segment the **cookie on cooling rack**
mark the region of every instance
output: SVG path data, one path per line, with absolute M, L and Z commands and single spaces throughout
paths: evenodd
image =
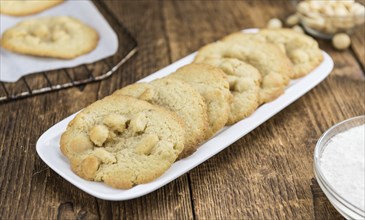
M 94 29 L 74 18 L 66 16 L 57 16 L 55 17 L 45 17 L 26 20 L 21 22 L 5 31 L 2 36 L 1 42 L 1 46 L 7 50 L 19 53 L 37 56 L 67 59 L 72 59 L 81 55 L 88 53 L 96 48 L 99 40 L 99 35 Z
M 55 6 L 63 2 L 63 0 L 1 0 L 0 3 L 0 13 L 3 14 L 14 16 L 24 16 L 38 13 L 47 9 Z

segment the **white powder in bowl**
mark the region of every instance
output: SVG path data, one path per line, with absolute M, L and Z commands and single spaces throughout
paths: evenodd
M 324 176 L 335 191 L 343 198 L 355 206 L 365 211 L 364 198 L 365 200 L 365 167 L 364 163 L 365 157 L 365 125 L 360 125 L 362 126 L 355 127 L 338 134 L 331 138 L 327 144 L 320 160 L 320 168 Z

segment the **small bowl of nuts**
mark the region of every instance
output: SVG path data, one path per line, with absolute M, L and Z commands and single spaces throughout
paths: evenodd
M 316 37 L 327 39 L 331 39 L 335 34 L 340 33 L 344 33 L 351 34 L 356 27 L 365 23 L 365 6 L 353 0 L 305 0 L 307 1 L 302 1 L 297 4 L 297 14 L 299 15 L 301 23 L 305 30 L 310 34 Z

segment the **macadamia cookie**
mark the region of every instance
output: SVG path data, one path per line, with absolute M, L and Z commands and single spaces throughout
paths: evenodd
M 270 102 L 282 94 L 289 82 L 290 77 L 293 71 L 291 62 L 280 49 L 274 45 L 269 43 L 261 42 L 255 40 L 251 40 L 249 36 L 245 42 L 238 42 L 220 41 L 209 44 L 201 48 L 195 58 L 194 62 L 199 63 L 204 63 L 204 60 L 212 59 L 231 58 L 235 58 L 248 63 L 256 68 L 262 76 L 262 80 L 261 87 L 263 91 L 260 94 L 260 103 Z
M 166 78 L 161 78 L 148 83 L 140 83 L 132 84 L 116 91 L 113 95 L 127 95 L 150 102 L 150 103 L 164 107 L 171 111 L 175 112 L 184 121 L 185 127 L 185 134 L 184 151 L 178 156 L 181 158 L 188 156 L 195 152 L 200 143 L 207 139 L 207 131 L 209 127 L 208 121 L 207 108 L 203 98 L 198 91 L 197 91 L 187 83 L 179 80 Z
M 63 2 L 63 0 L 1 0 L 0 3 L 0 13 L 3 14 L 14 16 L 24 16 L 38 13 L 52 7 L 57 5 Z
M 130 97 L 122 96 L 109 96 L 90 105 L 77 114 L 75 118 L 70 122 L 60 141 L 61 152 L 69 159 L 71 166 L 71 170 L 84 179 L 103 182 L 113 187 L 125 189 L 133 187 L 135 185 L 149 182 L 155 179 L 164 173 L 171 165 L 182 151 L 184 147 L 184 131 L 183 122 L 176 114 L 165 109 L 151 104 L 147 102 Z
M 6 49 L 18 53 L 37 56 L 58 58 L 65 59 L 71 59 L 89 52 L 96 48 L 99 38 L 98 33 L 92 28 L 84 24 L 75 18 L 64 16 L 58 16 L 54 17 L 47 17 L 31 19 L 21 22 L 5 31 L 2 36 L 1 42 L 1 46 Z
M 262 77 L 258 70 L 254 67 L 244 62 L 234 58 L 224 58 L 220 59 L 211 59 L 205 60 L 202 62 L 218 67 L 223 70 L 227 77 L 229 84 L 229 88 L 231 93 L 233 97 L 232 101 L 230 105 L 230 112 L 227 123 L 229 125 L 237 122 L 252 114 L 257 108 L 260 104 L 260 92 L 266 93 L 265 90 L 261 90 L 260 86 Z
M 207 136 L 210 137 L 214 135 L 218 131 L 225 126 L 229 118 L 230 114 L 230 107 L 232 100 L 232 95 L 229 90 L 229 85 L 228 80 L 224 72 L 220 69 L 210 65 L 202 64 L 190 64 L 180 68 L 175 72 L 167 77 L 170 78 L 181 80 L 186 82 L 199 92 L 202 96 L 207 106 L 208 117 L 209 123 L 209 128 L 207 131 Z
M 295 31 L 290 29 L 278 29 L 274 30 L 270 29 L 262 29 L 258 34 L 265 37 L 266 41 L 279 45 L 282 45 L 285 49 L 286 54 L 289 58 L 293 65 L 294 70 L 293 79 L 298 78 L 303 76 L 307 74 L 317 67 L 322 61 L 323 57 L 320 49 L 317 42 L 309 36 Z

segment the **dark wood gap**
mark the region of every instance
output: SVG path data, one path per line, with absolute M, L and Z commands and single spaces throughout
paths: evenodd
M 351 46 L 349 50 L 351 54 L 352 54 L 356 61 L 359 65 L 362 71 L 364 78 L 365 76 L 365 67 L 358 56 L 357 55 L 357 54 Z
M 159 13 L 160 19 L 164 22 L 161 22 L 161 27 L 163 34 L 163 36 L 166 42 L 170 42 L 168 34 L 166 27 L 166 21 L 165 16 L 163 10 L 163 1 L 159 1 L 159 7 L 160 5 Z M 172 63 L 172 57 L 171 48 L 169 43 L 167 43 L 167 54 L 169 59 L 169 63 Z
M 192 183 L 191 178 L 189 173 L 187 173 L 188 181 L 190 196 L 191 207 L 192 211 L 193 219 L 198 219 L 196 218 L 195 207 L 193 195 Z

